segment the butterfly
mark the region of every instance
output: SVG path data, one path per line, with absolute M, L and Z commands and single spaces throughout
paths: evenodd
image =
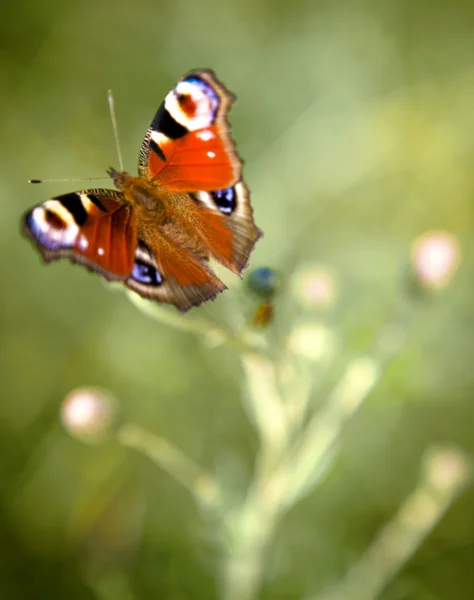
M 247 264 L 251 253 L 262 233 L 255 224 L 247 186 L 242 179 L 242 161 L 237 153 L 227 118 L 234 97 L 210 70 L 195 70 L 185 74 L 167 95 L 147 131 L 139 152 L 138 176 L 110 168 L 107 172 L 117 189 L 88 189 L 54 197 L 28 211 L 23 217 L 24 232 L 34 243 L 46 262 L 62 258 L 78 263 L 112 281 L 119 281 L 143 297 L 173 305 L 184 312 L 214 297 L 227 288 L 210 267 L 209 259 L 213 258 L 239 276 Z

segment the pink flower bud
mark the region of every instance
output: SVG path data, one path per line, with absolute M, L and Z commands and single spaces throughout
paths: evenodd
M 102 441 L 112 432 L 117 419 L 117 412 L 114 400 L 108 391 L 97 388 L 76 388 L 69 393 L 64 400 L 61 409 L 61 419 L 66 429 L 71 435 L 84 441 L 93 443 Z
M 412 247 L 412 266 L 417 280 L 421 286 L 430 289 L 438 289 L 444 287 L 455 273 L 459 265 L 461 252 L 459 244 L 457 240 L 452 234 L 442 231 L 432 231 L 424 234 L 415 241 Z

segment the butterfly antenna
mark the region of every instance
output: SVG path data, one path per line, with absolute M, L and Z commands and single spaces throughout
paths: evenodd
M 34 184 L 46 183 L 55 182 L 73 182 L 78 181 L 99 180 L 103 180 L 108 178 L 104 176 L 100 176 L 98 177 L 91 177 L 69 178 L 65 178 L 43 179 L 29 179 L 27 183 Z
M 108 100 L 110 113 L 113 129 L 116 147 L 119 163 L 120 171 L 124 171 L 122 157 L 119 140 L 117 123 L 115 111 L 114 97 L 113 96 L 112 90 L 108 90 Z

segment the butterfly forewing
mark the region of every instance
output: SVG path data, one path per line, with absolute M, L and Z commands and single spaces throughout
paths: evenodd
M 156 180 L 157 184 L 169 190 L 182 191 L 214 190 L 230 186 L 240 178 L 242 163 L 235 149 L 235 145 L 230 135 L 227 114 L 234 97 L 217 79 L 212 71 L 192 71 L 183 77 L 169 93 L 157 113 L 147 133 L 140 152 L 139 171 L 142 176 Z
M 157 185 L 170 189 L 191 192 L 191 196 L 199 208 L 198 226 L 192 225 L 197 235 L 208 248 L 210 254 L 224 265 L 239 274 L 247 264 L 249 255 L 262 233 L 254 224 L 248 189 L 240 179 L 242 162 L 236 151 L 230 133 L 227 115 L 234 98 L 211 71 L 194 71 L 186 75 L 167 96 L 157 113 L 147 133 L 140 152 L 139 170 L 142 175 L 156 181 Z M 197 220 L 192 211 L 182 210 L 183 218 Z
M 35 242 L 43 257 L 47 261 L 65 257 L 74 262 L 82 263 L 92 270 L 96 270 L 109 279 L 126 279 L 132 270 L 137 242 L 137 229 L 129 206 L 124 203 L 122 194 L 117 191 L 102 189 L 80 191 L 55 197 L 34 208 L 24 216 L 25 233 Z

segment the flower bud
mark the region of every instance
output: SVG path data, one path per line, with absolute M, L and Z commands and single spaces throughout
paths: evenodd
M 433 449 L 425 455 L 424 461 L 425 475 L 430 484 L 438 489 L 443 490 L 461 486 L 467 483 L 472 477 L 472 467 L 468 460 L 467 456 L 460 450 L 454 447 L 441 447 Z
M 108 391 L 97 388 L 89 388 L 85 387 L 73 389 L 65 398 L 61 408 L 61 419 L 64 426 L 71 436 L 80 439 L 85 442 L 96 443 L 103 441 L 108 435 L 112 434 L 117 420 L 117 414 L 116 403 Z
M 412 247 L 412 268 L 417 283 L 423 288 L 429 290 L 435 290 L 444 287 L 449 281 L 456 271 L 459 265 L 461 252 L 458 240 L 450 233 L 443 231 L 432 231 L 424 234 L 415 241 Z
M 306 308 L 324 308 L 330 305 L 334 302 L 336 295 L 336 284 L 333 276 L 329 269 L 318 266 L 307 266 L 297 272 L 294 283 L 297 300 Z

